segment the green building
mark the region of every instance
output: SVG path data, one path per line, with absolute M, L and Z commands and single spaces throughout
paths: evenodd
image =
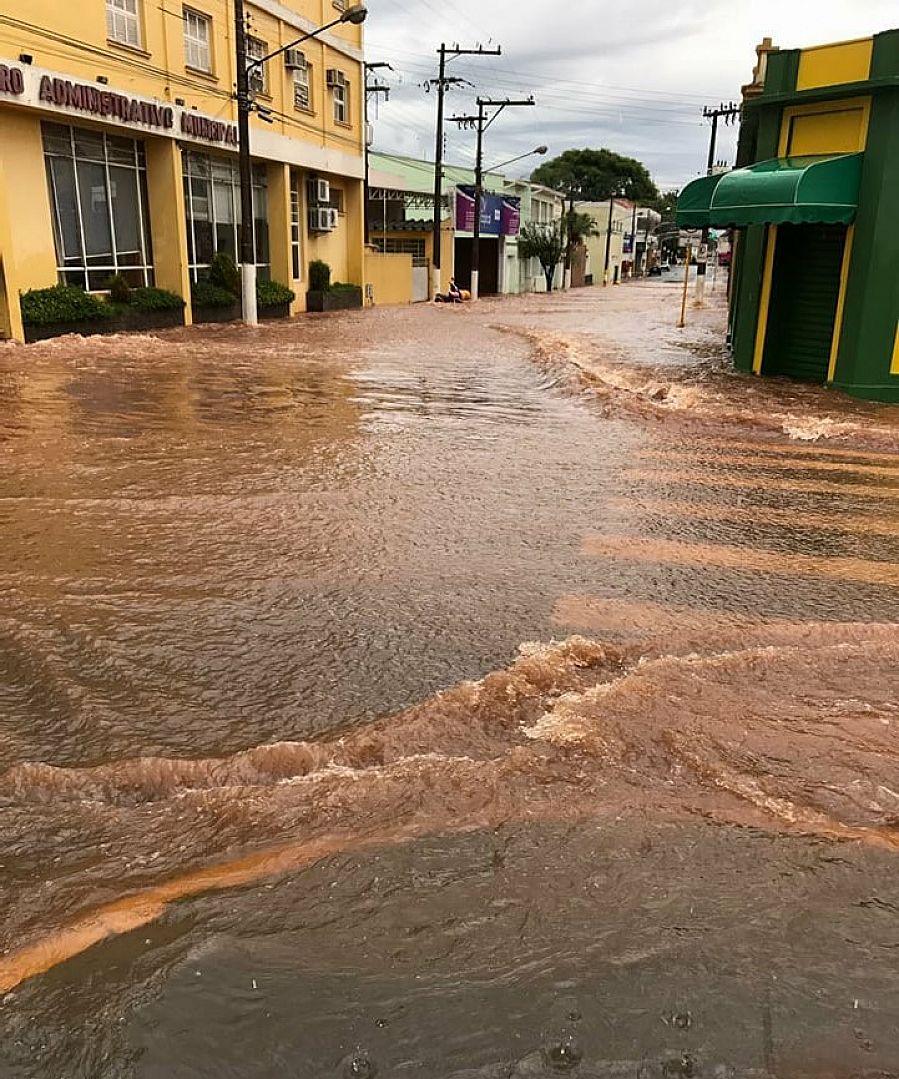
M 729 327 L 735 366 L 741 370 L 825 383 L 855 396 L 882 401 L 899 401 L 899 29 L 869 38 L 812 48 L 767 52 L 763 84 L 745 102 L 736 170 L 690 182 L 678 201 L 677 221 L 681 226 L 736 229 Z

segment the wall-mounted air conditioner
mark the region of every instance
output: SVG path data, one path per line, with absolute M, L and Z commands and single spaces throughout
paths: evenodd
M 318 178 L 314 178 L 309 181 L 308 188 L 308 197 L 310 203 L 326 204 L 330 202 L 331 195 L 329 181 Z
M 309 210 L 309 228 L 311 232 L 329 232 L 336 228 L 337 222 L 337 212 L 331 208 L 325 207 L 317 207 Z
M 330 88 L 338 86 L 345 86 L 347 81 L 344 73 L 337 69 L 327 69 L 326 74 L 326 85 Z
M 307 67 L 307 62 L 304 54 L 301 50 L 294 48 L 290 48 L 285 51 L 285 67 L 289 70 L 305 70 Z

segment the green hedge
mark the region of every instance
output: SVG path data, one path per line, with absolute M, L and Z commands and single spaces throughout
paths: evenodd
M 239 302 L 233 293 L 208 281 L 198 281 L 191 284 L 191 295 L 193 305 L 201 307 L 231 307 Z
M 182 297 L 171 291 L 164 289 L 152 287 L 142 287 L 131 290 L 130 308 L 134 310 L 145 312 L 168 310 L 180 310 L 184 308 L 185 302 Z
M 295 298 L 295 293 L 286 286 L 276 281 L 258 279 L 256 285 L 257 303 L 260 308 L 271 307 L 291 303 Z
M 30 290 L 21 295 L 20 299 L 23 322 L 30 325 L 41 325 L 85 321 L 99 321 L 113 316 L 115 312 L 111 306 L 96 296 L 87 293 L 75 286 L 59 284 L 48 288 Z

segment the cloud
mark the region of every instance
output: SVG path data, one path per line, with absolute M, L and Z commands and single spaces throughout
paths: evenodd
M 485 154 L 488 162 L 506 159 L 546 142 L 553 156 L 570 147 L 603 146 L 644 161 L 660 187 L 679 186 L 705 170 L 709 131 L 701 116 L 702 105 L 738 97 L 740 85 L 749 80 L 757 42 L 767 34 L 784 47 L 799 47 L 874 33 L 897 23 L 895 0 L 870 0 L 850 6 L 842 0 L 818 0 L 812 25 L 806 0 L 633 0 L 626 6 L 606 0 L 569 0 L 565 4 L 534 0 L 451 0 L 371 0 L 366 35 L 368 57 L 389 60 L 395 68 L 389 102 L 379 104 L 375 126 L 375 148 L 434 159 L 435 94 L 426 94 L 420 84 L 436 75 L 436 50 L 441 41 L 469 46 L 502 44 L 503 56 L 453 60 L 449 70 L 475 84 L 455 89 L 447 98 L 447 115 L 471 113 L 478 93 L 496 98 L 534 93 L 537 107 L 504 112 L 488 132 Z M 474 136 L 447 124 L 446 152 L 450 161 L 470 165 L 474 154 Z M 736 133 L 733 127 L 721 129 L 717 155 L 733 161 Z M 524 161 L 518 175 L 531 167 Z

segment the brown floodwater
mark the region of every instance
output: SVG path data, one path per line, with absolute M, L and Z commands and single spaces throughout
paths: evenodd
M 225 326 L 0 349 L 0 1076 L 103 1079 L 242 1076 L 438 1077 L 595 1076 L 899 1076 L 899 411 L 802 386 L 733 375 L 723 355 L 721 290 L 677 332 L 678 285 L 655 282 L 451 308 L 380 309 L 247 329 Z

